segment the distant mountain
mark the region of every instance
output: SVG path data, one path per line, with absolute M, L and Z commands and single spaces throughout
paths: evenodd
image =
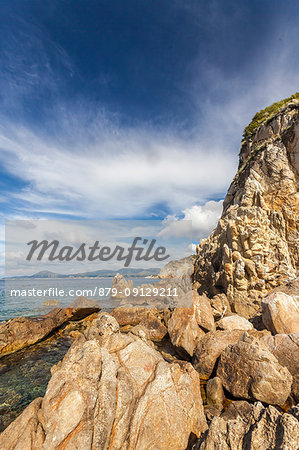
M 44 270 L 46 271 L 41 271 L 33 275 L 28 276 L 24 276 L 24 278 L 63 278 L 67 276 L 67 275 L 58 274 L 50 271 Z
M 155 276 L 159 274 L 160 270 L 161 269 L 153 268 L 146 269 L 142 268 L 139 269 L 135 268 L 125 268 L 117 270 L 100 270 L 88 272 L 70 274 L 68 275 L 56 273 L 47 270 L 41 271 L 32 275 L 13 277 L 16 278 L 87 278 L 110 277 L 114 277 L 118 273 L 124 276 L 131 277 L 140 277 Z

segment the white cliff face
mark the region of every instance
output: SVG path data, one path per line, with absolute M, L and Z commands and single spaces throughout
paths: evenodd
M 229 189 L 224 202 L 223 214 L 216 228 L 209 238 L 202 241 L 198 249 L 194 278 L 199 292 L 206 292 L 211 296 L 221 293 L 226 294 L 234 311 L 246 316 L 253 315 L 260 305 L 259 297 L 263 297 L 268 291 L 296 277 L 298 273 L 299 255 L 298 246 L 299 240 L 299 103 L 296 99 L 283 108 L 268 122 L 258 128 L 256 132 L 243 143 L 240 154 L 239 169 Z

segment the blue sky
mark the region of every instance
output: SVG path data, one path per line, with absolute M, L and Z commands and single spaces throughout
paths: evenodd
M 242 131 L 256 111 L 299 90 L 298 2 L 269 0 L 226 1 L 158 0 L 145 1 L 41 0 L 1 0 L 0 5 L 0 191 L 1 220 L 17 218 L 77 218 L 90 219 L 113 218 L 167 218 L 168 222 L 186 218 L 194 221 L 196 239 L 206 236 L 212 229 L 221 211 L 222 200 L 236 170 Z

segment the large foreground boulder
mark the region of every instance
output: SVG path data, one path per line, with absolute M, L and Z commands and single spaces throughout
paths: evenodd
M 41 407 L 42 399 L 39 397 L 32 401 L 29 406 L 25 409 L 21 415 L 17 417 L 13 423 L 0 435 L 0 446 L 1 450 L 39 450 L 43 449 L 44 437 L 44 431 L 39 419 L 39 412 Z
M 53 374 L 41 404 L 33 408 L 31 404 L 0 436 L 0 450 L 10 450 L 18 448 L 25 450 L 42 449 L 109 449 L 185 449 L 192 438 L 199 437 L 207 428 L 202 406 L 199 375 L 188 362 L 167 363 L 148 341 L 142 340 L 131 334 L 120 334 L 118 322 L 110 315 L 101 313 L 86 333 L 74 343 L 61 363 L 52 369 Z M 23 440 L 24 432 L 29 435 L 25 445 Z M 26 432 L 29 423 L 33 424 Z
M 270 404 L 279 405 L 283 405 L 291 393 L 292 377 L 287 368 L 280 365 L 278 361 L 275 357 L 262 342 L 245 332 L 237 343 L 229 346 L 222 352 L 217 369 L 217 375 L 221 380 L 224 386 L 234 397 L 261 401 Z
M 299 402 L 299 332 L 294 334 L 278 334 L 274 336 L 266 335 L 260 340 L 267 346 L 270 351 L 278 360 L 279 364 L 287 368 L 293 377 L 292 389 L 292 393 L 294 397 L 296 402 Z
M 293 297 L 283 292 L 273 292 L 262 300 L 262 318 L 263 322 L 269 331 L 270 331 L 274 334 L 280 334 L 299 333 L 299 302 L 296 302 Z
M 275 407 L 271 406 L 266 408 L 259 402 L 252 405 L 244 401 L 232 403 L 221 417 L 214 417 L 210 425 L 208 430 L 194 447 L 194 450 L 245 450 L 243 449 L 257 450 L 266 449 L 297 450 L 299 441 L 299 425 L 298 418 L 292 414 L 292 409 L 289 413 L 281 414 Z

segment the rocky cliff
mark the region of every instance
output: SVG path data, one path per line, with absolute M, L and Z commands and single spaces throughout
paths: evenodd
M 260 299 L 270 290 L 298 276 L 299 260 L 298 244 L 299 236 L 299 93 L 289 98 L 275 104 L 256 114 L 251 123 L 245 130 L 239 158 L 239 166 L 238 171 L 228 191 L 224 202 L 222 216 L 216 228 L 208 239 L 202 240 L 197 249 L 194 278 L 197 287 L 200 293 L 207 293 L 210 297 L 225 293 L 233 310 L 248 317 L 253 315 L 260 305 Z

